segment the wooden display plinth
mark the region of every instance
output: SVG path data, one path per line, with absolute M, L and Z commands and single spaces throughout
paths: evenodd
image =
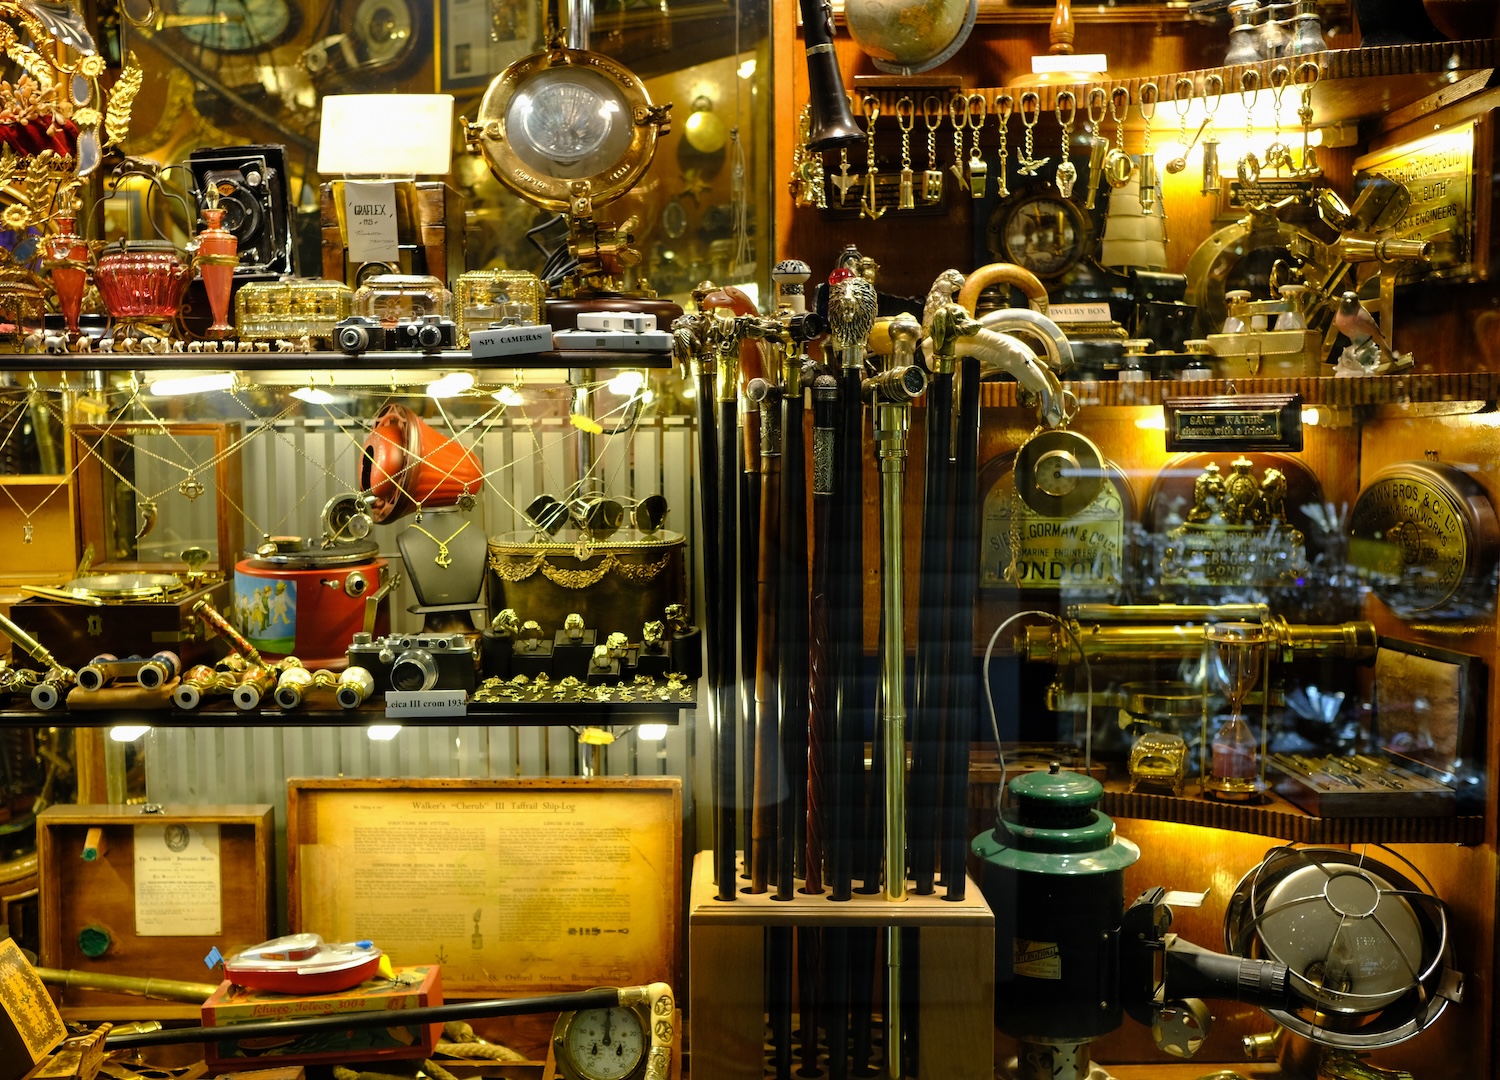
M 993 1040 L 974 1035 L 993 1031 L 995 918 L 971 880 L 964 901 L 945 901 L 941 895 L 908 895 L 906 902 L 890 902 L 880 895 L 857 895 L 845 903 L 800 893 L 791 901 L 776 901 L 771 894 L 740 893 L 735 901 L 716 900 L 711 852 L 701 852 L 695 857 L 689 915 L 689 1014 L 691 1018 L 690 1069 L 692 1075 L 724 1080 L 761 1080 L 767 1071 L 764 1039 L 766 1024 L 760 974 L 764 970 L 765 929 L 801 927 L 870 928 L 921 927 L 918 1024 L 922 1050 L 917 1080 L 988 1080 L 993 1074 Z

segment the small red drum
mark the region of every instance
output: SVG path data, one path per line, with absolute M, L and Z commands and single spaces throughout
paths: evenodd
M 233 620 L 250 643 L 269 659 L 295 654 L 307 669 L 329 668 L 339 670 L 346 666 L 346 651 L 355 633 L 369 628 L 378 637 L 389 632 L 389 597 L 379 596 L 373 627 L 365 626 L 366 607 L 389 573 L 386 560 L 379 557 L 375 542 L 336 545 L 323 551 L 300 540 L 277 540 L 275 551 L 263 550 L 238 561 L 235 568 Z

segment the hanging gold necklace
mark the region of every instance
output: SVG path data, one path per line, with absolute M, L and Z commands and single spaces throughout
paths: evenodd
M 445 540 L 440 539 L 417 523 L 413 521 L 412 527 L 434 542 L 437 546 L 437 552 L 433 561 L 441 568 L 446 569 L 451 565 L 452 561 L 449 551 L 449 544 L 459 536 L 472 523 L 472 519 L 466 521 Z

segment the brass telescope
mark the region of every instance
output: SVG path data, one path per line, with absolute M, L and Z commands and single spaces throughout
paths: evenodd
M 1206 627 L 1215 622 L 1238 621 L 1264 624 L 1271 649 L 1280 651 L 1280 661 L 1321 658 L 1368 662 L 1374 659 L 1379 638 L 1373 624 L 1365 620 L 1323 625 L 1293 624 L 1278 616 L 1271 616 L 1264 605 L 1112 605 L 1092 604 L 1069 607 L 1066 628 L 1055 624 L 1026 626 L 1017 636 L 1014 649 L 1022 659 L 1033 663 L 1076 664 L 1086 658 L 1089 664 L 1188 659 L 1200 654 L 1204 648 Z

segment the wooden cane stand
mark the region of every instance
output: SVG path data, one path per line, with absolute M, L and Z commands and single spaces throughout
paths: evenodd
M 922 1050 L 917 1080 L 988 1080 L 993 1074 L 993 1037 L 978 1037 L 993 1032 L 995 918 L 971 879 L 963 901 L 945 901 L 939 893 L 893 903 L 878 895 L 859 895 L 846 902 L 800 893 L 791 901 L 776 901 L 771 893 L 740 893 L 735 901 L 716 900 L 711 852 L 699 852 L 695 858 L 689 912 L 689 975 L 690 1057 L 692 1074 L 722 1080 L 763 1080 L 767 1065 L 764 1043 L 766 1022 L 761 981 L 764 961 L 766 929 L 811 926 L 849 928 L 922 927 L 917 1023 Z

